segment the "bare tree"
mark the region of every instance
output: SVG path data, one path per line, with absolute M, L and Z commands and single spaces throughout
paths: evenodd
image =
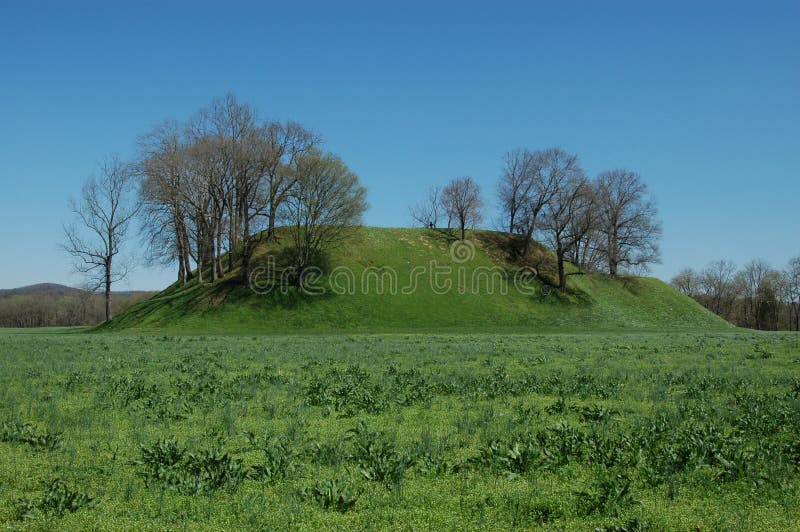
M 338 156 L 314 149 L 297 157 L 294 163 L 296 180 L 280 210 L 291 235 L 293 256 L 297 285 L 302 288 L 306 269 L 326 251 L 337 244 L 341 244 L 348 235 L 362 223 L 362 216 L 367 207 L 366 200 L 366 190 L 361 186 L 357 175 L 350 170 Z
M 788 266 L 784 274 L 786 281 L 786 285 L 789 298 L 789 304 L 794 316 L 794 329 L 800 332 L 800 256 L 797 256 L 789 260 Z
M 185 186 L 181 189 L 181 197 L 189 216 L 189 231 L 194 237 L 194 254 L 197 265 L 197 276 L 199 284 L 203 282 L 203 268 L 210 268 L 212 283 L 221 276 L 221 249 L 224 200 L 222 184 L 225 178 L 226 166 L 222 160 L 225 154 L 220 148 L 221 139 L 214 137 L 206 136 L 197 139 L 183 148 L 184 174 L 183 182 Z
M 672 286 L 685 295 L 692 297 L 696 297 L 699 293 L 701 285 L 700 275 L 691 268 L 685 268 L 675 275 L 670 282 Z
M 760 308 L 762 304 L 761 298 L 765 295 L 773 295 L 771 288 L 768 288 L 765 283 L 772 269 L 768 263 L 762 259 L 754 259 L 747 263 L 740 272 L 737 273 L 734 279 L 737 289 L 737 294 L 742 300 L 743 306 L 741 320 L 743 326 L 760 329 L 762 328 L 759 322 Z
M 442 187 L 434 186 L 428 189 L 424 200 L 410 207 L 410 214 L 414 221 L 424 227 L 432 229 L 437 227 L 443 210 L 442 202 Z
M 241 277 L 248 282 L 251 259 L 257 244 L 264 236 L 275 238 L 276 220 L 279 209 L 297 180 L 294 161 L 319 142 L 318 137 L 295 122 L 259 121 L 254 110 L 249 105 L 239 102 L 233 94 L 227 94 L 199 111 L 182 128 L 168 122 L 142 138 L 139 171 L 143 178 L 141 192 L 144 203 L 143 232 L 148 244 L 150 259 L 167 264 L 178 258 L 179 277 L 184 283 L 192 274 L 191 260 L 197 265 L 197 280 L 201 283 L 209 271 L 212 282 L 227 273 L 222 257 L 227 251 L 227 271 L 233 271 L 236 258 L 241 260 Z
M 179 125 L 172 122 L 166 122 L 139 138 L 140 155 L 137 170 L 141 177 L 140 196 L 142 204 L 141 229 L 147 248 L 147 260 L 152 263 L 171 264 L 178 261 L 178 280 L 185 284 L 191 275 L 190 248 L 188 232 L 186 207 L 182 199 L 185 187 L 185 178 L 182 142 Z
M 604 236 L 597 228 L 597 214 L 594 205 L 594 197 L 589 198 L 590 204 L 580 210 L 570 223 L 569 232 L 577 237 L 575 242 L 566 255 L 567 260 L 576 266 L 582 272 L 589 272 L 598 271 L 605 263 L 605 257 L 602 251 Z M 590 188 L 588 193 L 592 194 L 595 190 Z
M 455 219 L 459 225 L 461 239 L 465 240 L 465 232 L 467 228 L 474 228 L 482 219 L 482 213 L 483 203 L 480 194 L 480 186 L 469 176 L 451 180 L 442 191 L 442 204 L 450 219 Z
M 526 188 L 527 193 L 522 197 L 519 210 L 515 224 L 523 238 L 522 257 L 527 256 L 533 236 L 538 229 L 537 223 L 543 210 L 553 199 L 556 193 L 561 190 L 571 181 L 583 179 L 584 175 L 576 155 L 570 154 L 560 148 L 549 148 L 544 150 L 533 152 L 527 165 L 527 169 L 530 173 L 530 187 Z
M 551 200 L 544 206 L 541 225 L 541 229 L 556 254 L 559 286 L 562 293 L 566 293 L 567 287 L 566 280 L 565 261 L 566 257 L 578 242 L 585 238 L 586 234 L 594 227 L 595 222 L 593 218 L 594 191 L 586 178 L 575 171 L 568 181 L 560 183 Z
M 222 138 L 222 155 L 227 160 L 224 164 L 230 180 L 230 195 L 228 199 L 230 220 L 229 243 L 230 252 L 239 251 L 242 265 L 242 282 L 249 283 L 250 263 L 255 247 L 252 237 L 256 219 L 264 213 L 264 198 L 262 188 L 262 176 L 258 169 L 262 145 L 256 113 L 248 104 L 240 103 L 234 95 L 230 93 L 223 98 L 215 98 L 208 109 L 201 110 L 201 122 L 210 121 L 207 133 Z
M 733 262 L 726 260 L 719 260 L 711 263 L 704 269 L 701 275 L 701 286 L 708 301 L 707 304 L 708 308 L 717 314 L 727 318 L 730 316 L 731 307 L 736 295 L 735 292 L 734 279 L 736 268 Z
M 290 121 L 284 124 L 279 122 L 268 122 L 261 127 L 259 133 L 263 141 L 257 160 L 258 172 L 262 177 L 263 185 L 263 192 L 266 202 L 265 206 L 267 221 L 267 236 L 271 241 L 277 238 L 275 230 L 280 206 L 287 198 L 297 179 L 293 171 L 296 167 L 294 163 L 297 158 L 309 152 L 315 146 L 321 142 L 319 136 L 305 128 L 300 123 Z
M 503 170 L 497 186 L 497 195 L 501 209 L 501 213 L 510 234 L 517 233 L 520 213 L 529 206 L 537 171 L 537 156 L 528 150 L 518 148 L 505 154 Z
M 128 272 L 126 265 L 119 263 L 116 259 L 126 238 L 130 223 L 138 211 L 138 203 L 132 197 L 135 184 L 134 171 L 117 157 L 113 157 L 101 164 L 98 176 L 91 178 L 84 184 L 80 200 L 71 202 L 71 207 L 77 222 L 64 227 L 65 239 L 64 250 L 73 257 L 75 270 L 86 276 L 88 285 L 95 291 L 103 286 L 105 298 L 105 320 L 112 320 L 111 293 L 112 284 L 124 278 Z
M 759 284 L 756 296 L 755 311 L 755 325 L 758 330 L 777 330 L 779 326 L 779 311 L 780 303 L 779 298 L 783 290 L 783 285 L 784 279 L 780 272 L 770 269 L 761 280 Z
M 598 176 L 596 188 L 597 194 L 598 227 L 605 237 L 604 250 L 609 271 L 612 276 L 617 276 L 619 266 L 643 266 L 661 260 L 658 242 L 662 232 L 660 224 L 657 220 L 657 209 L 639 175 L 626 170 L 614 170 L 602 173 Z
M 711 262 L 699 275 L 690 269 L 686 269 L 673 278 L 671 284 L 682 292 L 689 295 L 720 316 L 738 326 L 764 330 L 800 330 L 798 312 L 800 305 L 800 257 L 790 260 L 787 269 L 782 272 L 774 270 L 764 260 L 758 259 L 750 261 L 738 272 L 731 261 L 723 260 Z

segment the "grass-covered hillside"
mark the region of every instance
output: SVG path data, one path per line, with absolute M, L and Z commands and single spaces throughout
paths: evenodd
M 611 278 L 600 274 L 570 275 L 568 296 L 557 292 L 553 253 L 538 246 L 524 262 L 514 257 L 507 235 L 491 232 L 471 232 L 468 244 L 462 244 L 443 231 L 416 229 L 366 228 L 329 254 L 323 269 L 326 273 L 314 284 L 325 292 L 318 295 L 299 294 L 295 288 L 258 293 L 239 282 L 237 269 L 229 273 L 224 280 L 199 286 L 194 281 L 185 286 L 175 284 L 151 299 L 134 306 L 116 318 L 107 329 L 120 330 L 191 332 L 239 332 L 449 330 L 476 331 L 503 330 L 534 331 L 554 330 L 691 329 L 723 329 L 731 326 L 656 278 Z M 285 238 L 276 243 L 260 244 L 254 264 L 267 265 L 269 255 L 280 257 L 289 239 Z M 534 268 L 537 275 L 517 274 L 524 265 Z M 267 273 L 258 277 L 260 284 L 267 279 Z M 280 277 L 280 258 L 275 276 Z

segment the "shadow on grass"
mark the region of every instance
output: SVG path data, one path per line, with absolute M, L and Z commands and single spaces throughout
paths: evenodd
M 488 252 L 495 250 L 502 254 L 500 259 L 513 266 L 512 272 L 517 268 L 531 268 L 536 271 L 536 275 L 541 284 L 540 294 L 531 296 L 531 301 L 542 302 L 556 302 L 560 304 L 576 304 L 584 306 L 588 306 L 593 303 L 590 295 L 579 288 L 573 283 L 568 283 L 568 290 L 566 294 L 562 294 L 559 288 L 557 262 L 555 254 L 548 248 L 539 242 L 534 240 L 529 241 L 527 254 L 522 255 L 525 247 L 525 237 L 520 235 L 488 231 L 472 231 L 473 238 Z M 568 278 L 574 275 L 583 275 L 579 271 L 568 272 Z M 572 266 L 567 264 L 568 268 Z
M 224 305 L 242 305 L 242 304 L 273 307 L 289 309 L 317 300 L 324 300 L 333 296 L 329 293 L 318 295 L 313 295 L 306 293 L 293 284 L 276 282 L 267 289 L 256 291 L 252 290 L 249 286 L 245 286 L 238 280 L 228 280 L 211 285 L 205 290 L 199 302 L 206 308 L 212 308 Z
M 638 296 L 640 295 L 645 285 L 645 281 L 641 278 L 627 275 L 622 275 L 615 278 L 620 284 L 623 288 L 633 295 Z

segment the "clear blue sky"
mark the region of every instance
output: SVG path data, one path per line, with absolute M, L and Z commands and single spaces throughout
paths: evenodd
M 658 199 L 664 226 L 663 261 L 652 273 L 667 280 L 684 265 L 702 266 L 712 259 L 731 258 L 739 264 L 759 256 L 782 268 L 789 257 L 800 254 L 800 14 L 799 2 L 463 2 L 295 2 L 236 4 L 229 2 L 5 2 L 0 9 L 0 288 L 43 282 L 78 283 L 58 245 L 69 199 L 104 154 L 134 155 L 136 136 L 167 117 L 182 120 L 216 96 L 231 90 L 268 117 L 297 119 L 322 134 L 329 149 L 339 153 L 361 177 L 369 192 L 368 225 L 409 226 L 408 207 L 425 187 L 461 175 L 475 176 L 491 201 L 504 152 L 519 145 L 535 148 L 557 145 L 579 154 L 589 173 L 623 166 L 641 173 Z M 141 268 L 118 289 L 160 289 L 174 278 L 174 272 Z

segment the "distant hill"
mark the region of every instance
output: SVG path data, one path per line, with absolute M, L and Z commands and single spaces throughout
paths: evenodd
M 73 295 L 77 295 L 84 291 L 79 289 L 63 285 L 51 283 L 42 283 L 11 289 L 0 289 L 0 297 L 6 297 L 23 295 L 44 294 L 58 296 Z
M 40 294 L 56 296 L 77 296 L 87 292 L 82 289 L 54 283 L 41 283 L 12 289 L 0 289 L 0 297 Z M 112 295 L 121 296 L 130 296 L 142 294 L 153 294 L 156 292 L 150 291 L 112 291 Z
M 359 235 L 331 253 L 318 285 L 327 288 L 325 295 L 301 295 L 293 288 L 260 294 L 241 284 L 236 270 L 213 285 L 175 284 L 148 300 L 132 306 L 103 328 L 107 330 L 156 331 L 211 333 L 357 331 L 363 332 L 437 330 L 483 331 L 670 330 L 725 330 L 732 326 L 656 278 L 625 277 L 614 279 L 602 274 L 580 275 L 570 266 L 569 294 L 563 296 L 555 288 L 555 266 L 552 252 L 539 244 L 524 263 L 512 257 L 509 235 L 487 231 L 470 232 L 469 243 L 453 249 L 455 239 L 444 231 L 421 229 L 364 228 Z M 269 255 L 280 257 L 289 238 L 283 238 L 279 244 L 259 244 L 254 263 L 266 266 Z M 447 291 L 430 283 L 429 273 L 433 267 L 451 268 Z M 522 283 L 524 290 L 518 290 L 513 283 L 514 274 L 522 264 L 535 267 L 539 275 Z M 487 272 L 504 272 L 506 281 L 489 288 Z M 428 273 L 418 276 L 416 289 L 408 290 L 409 281 L 421 270 Z M 384 290 L 378 290 L 378 277 L 384 280 Z M 350 291 L 347 283 L 357 285 Z M 392 276 L 396 286 L 390 287 Z
M 96 325 L 104 320 L 104 295 L 55 283 L 42 283 L 13 289 L 0 289 L 0 327 L 11 327 L 18 328 L 64 326 Z M 115 313 L 120 312 L 132 305 L 152 296 L 155 292 L 137 291 L 112 292 L 112 307 Z

